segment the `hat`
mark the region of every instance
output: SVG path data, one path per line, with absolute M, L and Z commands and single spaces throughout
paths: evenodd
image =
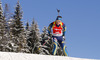
M 56 20 L 62 20 L 62 17 L 61 16 L 57 16 Z

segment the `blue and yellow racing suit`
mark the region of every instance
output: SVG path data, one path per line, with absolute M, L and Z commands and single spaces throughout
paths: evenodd
M 52 33 L 53 37 L 52 35 L 53 40 L 53 44 L 54 48 L 52 54 L 55 55 L 56 55 L 58 44 L 59 43 L 63 51 L 65 56 L 68 56 L 68 52 L 67 52 L 65 44 L 63 38 L 63 36 L 65 36 L 66 27 L 64 23 L 62 22 L 61 21 L 60 25 L 56 25 L 56 22 L 55 21 L 51 23 L 48 28 L 48 34 Z

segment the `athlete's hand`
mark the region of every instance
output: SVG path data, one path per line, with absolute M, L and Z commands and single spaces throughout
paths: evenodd
M 48 32 L 48 36 L 51 37 L 52 37 L 52 36 L 51 32 L 50 35 Z
M 50 36 L 48 36 L 48 39 L 50 39 Z
M 65 40 L 65 36 L 63 36 L 63 40 Z

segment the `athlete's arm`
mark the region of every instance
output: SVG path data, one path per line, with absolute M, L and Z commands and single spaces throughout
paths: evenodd
M 63 36 L 65 36 L 66 28 L 65 24 L 63 24 Z
M 48 27 L 48 34 L 50 35 L 53 24 L 52 22 Z

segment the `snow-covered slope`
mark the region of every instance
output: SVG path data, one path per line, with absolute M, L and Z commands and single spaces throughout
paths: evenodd
M 0 60 L 92 60 L 92 59 L 81 59 L 82 58 L 64 57 L 64 56 L 37 55 L 37 54 L 26 54 L 26 53 L 10 53 L 10 52 L 0 52 Z M 93 60 L 94 60 L 94 59 Z

